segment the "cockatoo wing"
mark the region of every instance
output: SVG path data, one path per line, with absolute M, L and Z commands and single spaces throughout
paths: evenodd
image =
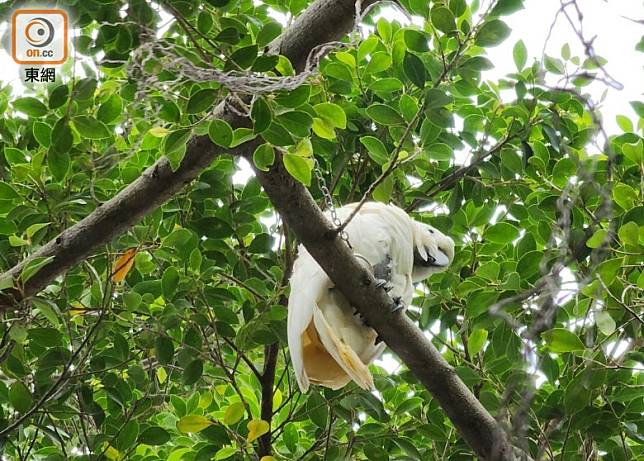
M 299 387 L 305 393 L 310 383 L 305 369 L 304 356 L 305 349 L 314 356 L 321 347 L 314 334 L 310 330 L 312 323 L 314 311 L 317 306 L 317 302 L 332 285 L 328 277 L 303 246 L 299 247 L 299 255 L 294 264 L 291 280 L 291 288 L 288 305 L 288 340 L 291 359 Z M 319 357 L 319 362 L 322 363 L 323 359 Z

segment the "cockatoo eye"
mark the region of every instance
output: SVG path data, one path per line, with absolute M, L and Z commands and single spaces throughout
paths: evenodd
M 434 231 L 432 229 L 428 229 L 428 231 L 432 234 L 434 234 Z

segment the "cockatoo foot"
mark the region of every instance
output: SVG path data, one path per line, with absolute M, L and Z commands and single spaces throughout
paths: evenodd
M 384 279 L 376 279 L 376 287 L 384 289 L 387 293 L 391 291 L 394 287 L 388 280 Z
M 407 308 L 405 304 L 400 296 L 395 296 L 397 297 L 393 297 L 392 312 L 395 313 L 399 311 L 403 311 Z

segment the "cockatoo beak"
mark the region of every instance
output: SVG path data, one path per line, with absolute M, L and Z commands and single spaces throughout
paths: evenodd
M 449 265 L 450 261 L 448 257 L 444 252 L 437 248 L 436 250 L 428 252 L 428 254 L 434 261 L 430 264 L 434 266 L 445 267 Z
M 432 249 L 424 247 L 424 252 L 419 251 L 415 251 L 414 256 L 414 265 L 418 267 L 424 267 L 428 268 L 433 267 L 440 267 L 438 268 L 446 267 L 451 263 L 448 256 L 445 252 L 440 249 Z

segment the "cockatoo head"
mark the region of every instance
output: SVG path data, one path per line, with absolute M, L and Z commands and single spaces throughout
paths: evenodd
M 416 221 L 414 221 L 414 260 L 412 274 L 412 281 L 419 282 L 425 279 L 434 273 L 444 271 L 452 261 L 454 256 L 454 241 L 435 228 L 427 224 Z

